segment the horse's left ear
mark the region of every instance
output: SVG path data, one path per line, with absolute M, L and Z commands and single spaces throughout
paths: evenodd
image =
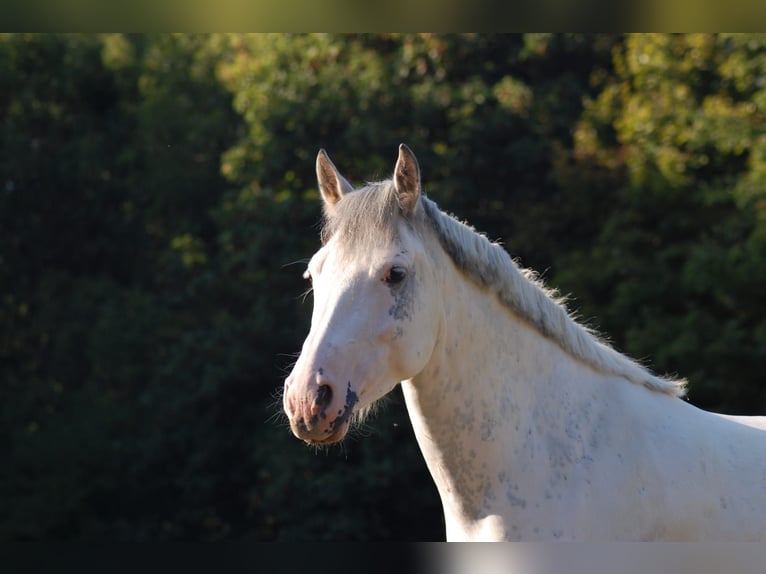
M 420 173 L 418 162 L 414 154 L 403 142 L 399 147 L 399 153 L 394 175 L 394 183 L 399 205 L 405 215 L 411 215 L 416 209 L 421 192 Z

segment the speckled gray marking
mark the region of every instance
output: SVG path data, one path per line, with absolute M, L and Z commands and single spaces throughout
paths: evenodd
M 347 386 L 347 390 L 344 409 L 338 413 L 341 413 L 330 423 L 329 428 L 325 430 L 325 433 L 330 434 L 334 433 L 340 427 L 351 417 L 353 411 L 353 407 L 358 403 L 358 395 L 351 390 L 351 384 L 348 380 Z
M 481 439 L 484 441 L 493 441 L 494 439 L 495 429 L 497 425 L 497 422 L 494 417 L 490 416 L 485 409 L 485 417 L 481 424 Z
M 518 486 L 512 487 L 510 485 L 506 491 L 507 498 L 513 507 L 526 508 L 527 504 L 526 500 L 518 496 L 514 492 L 514 490 L 518 490 Z
M 484 487 L 484 496 L 483 494 L 484 502 L 484 508 L 491 508 L 491 503 L 497 500 L 497 497 L 492 483 L 486 480 Z
M 390 285 L 390 290 L 391 294 L 394 299 L 394 305 L 391 306 L 388 312 L 395 320 L 412 319 L 412 314 L 414 302 L 414 290 L 416 277 L 414 271 L 410 270 L 403 284 Z

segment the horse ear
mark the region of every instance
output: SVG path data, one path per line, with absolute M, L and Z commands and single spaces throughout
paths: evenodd
M 319 190 L 327 208 L 331 207 L 339 201 L 344 194 L 352 192 L 353 188 L 349 182 L 341 175 L 323 148 L 319 150 L 316 162 L 316 170 Z
M 399 153 L 397 162 L 395 167 L 394 182 L 398 203 L 405 215 L 411 215 L 416 209 L 421 192 L 420 173 L 418 162 L 414 154 L 403 142 L 399 147 Z

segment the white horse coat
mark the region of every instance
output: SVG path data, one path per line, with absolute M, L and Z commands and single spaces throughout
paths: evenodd
M 766 540 L 766 418 L 726 416 L 705 412 L 682 400 L 684 382 L 660 378 L 611 348 L 575 321 L 530 272 L 519 269 L 503 249 L 441 211 L 421 193 L 419 167 L 413 153 L 402 144 L 393 179 L 353 190 L 322 150 L 317 159 L 319 186 L 325 205 L 324 245 L 308 264 L 315 296 L 311 329 L 295 367 L 285 382 L 284 407 L 296 436 L 310 443 L 327 444 L 344 438 L 352 416 L 401 383 L 415 434 L 443 502 L 448 540 Z

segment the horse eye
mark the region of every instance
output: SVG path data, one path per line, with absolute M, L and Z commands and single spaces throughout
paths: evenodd
M 402 282 L 406 276 L 406 269 L 402 267 L 398 266 L 393 266 L 390 270 L 388 274 L 385 279 L 385 282 L 389 284 L 397 284 Z

